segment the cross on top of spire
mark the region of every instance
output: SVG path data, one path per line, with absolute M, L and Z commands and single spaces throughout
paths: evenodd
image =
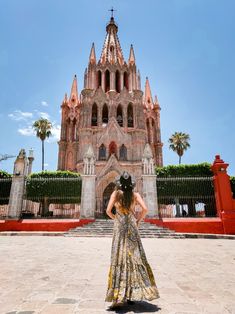
M 108 11 L 111 11 L 111 18 L 114 18 L 113 13 L 114 15 L 114 11 L 116 11 L 113 7 Z

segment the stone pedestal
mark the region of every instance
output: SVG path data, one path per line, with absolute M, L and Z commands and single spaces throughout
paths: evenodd
M 17 157 L 15 162 L 14 165 L 14 169 L 11 188 L 10 194 L 9 205 L 8 214 L 8 218 L 18 219 L 20 217 L 22 209 L 23 202 L 23 198 L 25 183 L 25 177 L 27 174 L 27 161 L 26 154 L 24 149 L 22 149 Z
M 94 175 L 82 175 L 82 188 L 81 201 L 80 218 L 94 218 L 95 212 L 95 205 L 96 201 L 95 194 L 95 182 L 96 176 Z
M 156 178 L 154 164 L 153 156 L 151 148 L 149 144 L 147 143 L 144 150 L 142 162 L 143 166 L 143 173 L 142 177 L 143 183 L 143 198 L 145 202 L 148 209 L 147 217 L 158 217 L 158 210 L 157 195 Z
M 156 179 L 156 175 L 142 175 L 143 185 L 143 198 L 148 209 L 147 217 L 158 217 L 158 211 L 157 194 Z
M 96 202 L 95 189 L 95 182 L 96 178 L 95 171 L 95 157 L 92 146 L 90 144 L 87 151 L 84 155 L 84 167 L 83 172 L 85 173 L 81 176 L 82 178 L 82 186 L 81 201 L 80 218 L 94 218 L 95 214 L 95 206 Z

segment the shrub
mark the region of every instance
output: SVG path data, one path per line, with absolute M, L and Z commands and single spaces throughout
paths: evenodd
M 10 174 L 7 172 L 3 170 L 0 170 L 0 178 L 11 178 L 12 176 L 12 174 Z
M 26 193 L 27 199 L 29 199 L 40 202 L 43 199 L 47 198 L 49 203 L 79 203 L 81 195 L 81 186 L 82 182 L 81 179 L 80 174 L 69 172 L 71 171 L 42 171 L 44 172 L 34 173 L 29 176 L 26 182 Z
M 82 182 L 80 174 L 67 171 L 42 171 L 44 172 L 35 173 L 31 174 L 27 179 L 26 184 L 26 199 L 39 202 L 42 204 L 42 213 L 45 217 L 48 212 L 49 204 L 54 203 L 59 204 L 63 204 L 80 203 L 81 197 L 81 192 Z
M 156 167 L 156 173 L 158 177 L 183 177 L 192 176 L 196 177 L 205 176 L 213 176 L 213 173 L 210 167 L 212 165 L 206 162 L 204 163 L 188 165 L 170 165 L 163 167 Z
M 202 164 L 184 165 L 171 165 L 164 167 L 156 167 L 157 180 L 157 184 L 158 202 L 161 204 L 187 204 L 190 216 L 196 216 L 195 207 L 195 203 L 199 202 L 206 203 L 206 216 L 215 216 L 215 205 L 213 200 L 214 196 L 214 188 L 212 179 L 213 173 L 210 168 L 211 165 L 208 163 L 200 163 Z

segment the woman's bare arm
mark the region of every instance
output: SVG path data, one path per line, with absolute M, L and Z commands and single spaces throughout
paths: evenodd
M 138 217 L 137 221 L 137 225 L 139 225 L 140 221 L 145 217 L 148 211 L 148 210 L 145 204 L 143 199 L 142 198 L 139 193 L 135 193 L 136 201 L 140 206 L 141 206 L 142 210 L 139 217 Z
M 111 194 L 110 198 L 106 211 L 107 215 L 112 219 L 115 219 L 115 215 L 111 212 L 114 205 L 116 201 L 116 196 L 117 192 L 116 190 Z

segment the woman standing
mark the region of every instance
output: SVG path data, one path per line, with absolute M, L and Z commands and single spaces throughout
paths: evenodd
M 120 306 L 125 302 L 132 303 L 132 301 L 151 300 L 159 298 L 159 294 L 155 282 L 154 276 L 145 254 L 139 234 L 138 227 L 141 221 L 147 213 L 147 209 L 145 204 L 139 193 L 133 192 L 134 184 L 129 173 L 124 172 L 116 183 L 116 189 L 111 195 L 106 212 L 109 217 L 114 220 L 114 225 L 112 245 L 111 256 L 111 262 L 108 279 L 108 287 L 105 302 L 113 302 L 109 309 L 114 309 Z M 136 219 L 134 210 L 136 203 L 140 205 L 142 209 L 140 216 Z M 114 205 L 116 209 L 116 213 L 115 215 L 111 212 Z

